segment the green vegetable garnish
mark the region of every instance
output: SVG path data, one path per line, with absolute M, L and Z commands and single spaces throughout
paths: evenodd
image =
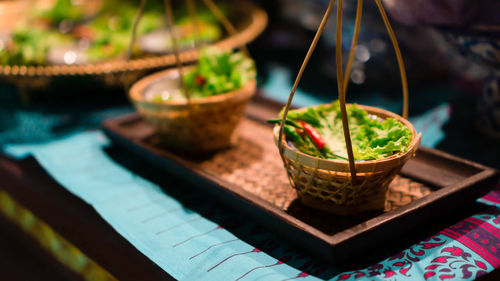
M 288 119 L 285 122 L 285 124 L 292 126 L 296 128 L 301 128 L 298 124 L 293 121 L 292 121 Z M 281 124 L 281 119 L 271 119 L 266 121 L 269 123 L 272 124 Z
M 71 42 L 71 37 L 60 33 L 32 27 L 22 26 L 13 31 L 11 36 L 11 40 L 6 40 L 0 47 L 0 64 L 5 65 L 13 65 L 34 64 L 36 65 L 45 64 L 48 51 L 52 46 L 59 45 Z
M 202 50 L 198 64 L 195 68 L 186 73 L 184 77 L 187 86 L 191 96 L 195 98 L 212 96 L 239 89 L 255 78 L 256 74 L 253 60 L 245 56 L 242 52 L 220 51 L 214 48 Z
M 129 45 L 133 26 L 137 11 L 137 6 L 132 3 L 112 0 L 107 0 L 99 16 L 84 27 L 90 35 L 90 44 L 86 53 L 89 61 L 97 61 L 118 56 L 125 53 Z M 144 13 L 138 26 L 137 33 L 137 37 L 148 33 L 163 26 L 163 19 L 161 7 L 153 4 L 147 4 Z
M 197 39 L 202 43 L 206 43 L 211 42 L 216 40 L 222 36 L 222 32 L 218 24 L 208 22 L 198 21 L 199 38 L 198 39 L 193 23 L 184 21 L 181 23 L 176 24 L 177 32 L 181 34 L 177 40 L 178 48 L 182 49 L 192 47 Z M 166 49 L 173 50 L 173 41 L 168 37 L 165 43 Z
M 314 107 L 310 107 L 305 110 L 290 110 L 287 116 L 287 121 L 285 125 L 285 133 L 287 140 L 292 142 L 295 147 L 302 152 L 317 157 L 327 159 L 340 159 L 347 160 L 347 154 L 344 137 L 339 103 L 336 101 L 331 104 Z M 397 153 L 406 151 L 412 139 L 412 134 L 410 130 L 400 122 L 394 118 L 390 118 L 383 120 L 370 115 L 364 110 L 354 105 L 347 107 L 347 111 L 354 156 L 355 160 L 372 160 L 385 158 Z M 308 123 L 319 133 L 326 143 L 323 147 L 318 148 L 318 141 L 313 141 L 308 134 L 300 133 L 302 129 L 296 125 L 301 123 L 301 121 Z M 270 120 L 271 123 L 281 123 L 281 120 Z
M 0 43 L 0 64 L 7 65 L 42 65 L 47 64 L 47 55 L 51 48 L 63 45 L 70 46 L 81 44 L 84 49 L 88 63 L 117 57 L 126 53 L 131 37 L 133 24 L 136 16 L 138 7 L 136 3 L 128 1 L 105 0 L 98 14 L 94 16 L 85 14 L 84 5 L 73 5 L 70 0 L 57 0 L 51 8 L 41 11 L 30 11 L 31 17 L 17 25 L 11 33 L 10 38 Z M 161 2 L 149 1 L 147 4 L 137 30 L 137 35 L 141 36 L 165 27 L 164 18 L 164 7 Z M 222 33 L 215 17 L 206 9 L 199 9 L 197 16 L 199 23 L 200 39 L 204 42 L 214 41 L 221 37 Z M 183 30 L 178 39 L 179 47 L 183 48 L 192 45 L 195 37 L 188 11 L 179 10 L 175 21 L 176 28 Z M 58 29 L 60 24 L 66 20 L 71 21 L 71 28 L 62 35 Z M 134 54 L 141 54 L 140 49 L 134 48 Z M 167 38 L 165 44 L 168 49 L 171 41 Z
M 83 19 L 85 15 L 82 5 L 73 5 L 72 0 L 56 0 L 55 4 L 48 10 L 36 11 L 34 13 L 36 17 L 39 17 L 48 21 L 53 25 L 57 25 L 64 20 L 78 21 Z

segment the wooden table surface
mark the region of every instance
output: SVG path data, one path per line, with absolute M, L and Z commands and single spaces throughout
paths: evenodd
M 7 192 L 12 198 L 34 213 L 37 217 L 47 223 L 55 231 L 61 235 L 119 280 L 172 280 L 174 279 L 136 249 L 100 217 L 92 207 L 68 192 L 65 188 L 58 185 L 37 163 L 33 158 L 28 158 L 19 162 L 0 156 L 0 188 Z M 31 262 L 35 265 L 39 259 L 33 258 Z M 15 247 L 12 245 L 0 245 L 0 247 Z M 2 230 L 0 234 L 9 235 Z M 16 259 L 12 259 L 9 263 L 14 263 Z M 16 278 L 6 280 L 24 280 Z M 65 280 L 73 280 L 64 276 Z M 47 280 L 58 280 L 50 278 Z
M 69 269 L 55 259 L 28 235 L 22 231 L 22 229 L 8 221 L 4 217 L 0 215 L 0 280 L 23 280 L 28 281 L 41 280 L 62 281 L 66 280 L 75 281 L 82 281 L 82 277 Z

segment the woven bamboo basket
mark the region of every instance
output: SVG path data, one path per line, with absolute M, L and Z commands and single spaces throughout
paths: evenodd
M 145 77 L 132 86 L 130 93 L 130 97 L 134 105 L 147 122 L 152 125 L 164 144 L 175 149 L 190 153 L 206 153 L 230 146 L 236 141 L 237 135 L 235 130 L 243 115 L 248 100 L 256 93 L 256 81 L 252 80 L 240 89 L 219 95 L 203 98 L 191 99 L 189 104 L 187 100 L 177 100 L 158 102 L 149 101 L 144 98 L 148 91 L 154 91 L 155 89 L 180 88 L 178 68 L 174 68 Z
M 147 122 L 151 124 L 164 144 L 178 151 L 194 154 L 204 154 L 230 146 L 235 143 L 237 138 L 236 129 L 244 113 L 247 102 L 256 92 L 256 83 L 255 79 L 248 82 L 242 88 L 225 93 L 220 93 L 214 96 L 199 98 L 192 98 L 190 94 L 189 89 L 184 81 L 184 73 L 192 67 L 183 67 L 181 55 L 178 46 L 178 40 L 173 32 L 174 24 L 174 16 L 170 0 L 165 0 L 167 27 L 172 39 L 176 68 L 170 69 L 145 77 L 132 86 L 129 93 L 132 102 Z M 169 90 L 178 90 L 183 89 L 184 99 L 155 102 L 147 99 L 146 97 L 150 91 Z M 229 34 L 236 35 L 238 31 L 212 0 L 202 0 L 205 4 L 217 18 Z M 191 19 L 196 30 L 196 14 L 193 0 L 187 0 L 188 9 L 191 9 Z M 239 46 L 245 56 L 251 57 L 245 45 Z M 135 31 L 132 37 L 135 38 Z M 197 42 L 202 42 L 197 38 Z
M 355 161 L 356 178 L 353 182 L 348 161 L 338 160 L 322 159 L 305 154 L 295 149 L 286 143 L 284 145 L 283 160 L 291 185 L 295 189 L 302 203 L 308 206 L 341 215 L 348 215 L 370 210 L 380 210 L 384 208 L 388 187 L 391 182 L 408 160 L 413 157 L 420 143 L 421 135 L 417 133 L 413 125 L 401 116 L 385 110 L 368 106 L 358 105 L 358 107 L 365 110 L 370 114 L 382 119 L 393 118 L 398 120 L 412 131 L 412 140 L 406 152 L 393 155 L 380 160 L 360 161 Z M 280 126 L 275 126 L 274 131 L 274 139 L 278 145 Z
M 394 47 L 401 76 L 403 92 L 403 116 L 398 115 L 378 108 L 366 106 L 359 106 L 370 114 L 382 119 L 391 117 L 398 120 L 412 131 L 412 139 L 407 151 L 383 159 L 366 161 L 355 161 L 351 142 L 347 112 L 346 97 L 348 81 L 354 57 L 354 53 L 358 39 L 364 0 L 357 0 L 357 9 L 353 37 L 344 77 L 342 59 L 342 11 L 343 0 L 334 0 L 330 0 L 318 29 L 300 69 L 284 109 L 281 125 L 274 128 L 274 136 L 289 179 L 292 187 L 296 190 L 301 201 L 305 205 L 340 215 L 351 215 L 370 210 L 383 210 L 385 203 L 389 184 L 407 161 L 414 156 L 420 142 L 421 136 L 407 119 L 408 113 L 408 88 L 402 56 L 396 39 L 380 0 L 375 0 Z M 348 160 L 340 160 L 322 159 L 302 153 L 289 146 L 284 136 L 284 125 L 295 92 L 305 69 L 329 18 L 332 8 L 337 1 L 336 26 L 336 56 L 337 88 Z
M 0 65 L 0 79 L 14 84 L 24 89 L 32 89 L 45 88 L 56 78 L 71 76 L 93 77 L 103 81 L 108 85 L 113 86 L 129 85 L 129 83 L 149 72 L 163 68 L 175 66 L 178 60 L 183 63 L 191 63 L 197 60 L 199 55 L 199 48 L 182 50 L 179 54 L 178 59 L 174 53 L 170 53 L 162 55 L 147 55 L 131 58 L 129 54 L 122 58 L 110 59 L 92 63 L 65 65 Z M 237 20 L 237 26 L 222 39 L 211 44 L 221 50 L 230 50 L 235 49 L 255 39 L 259 34 L 263 32 L 267 24 L 268 19 L 265 11 L 251 2 L 244 1 L 235 5 L 231 6 Z M 37 83 L 25 83 L 32 80 Z M 22 1 L 8 1 L 15 3 Z M 137 33 L 134 29 L 133 33 Z M 135 41 L 134 37 L 131 41 Z

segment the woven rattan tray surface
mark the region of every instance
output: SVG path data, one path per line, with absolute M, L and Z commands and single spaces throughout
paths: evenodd
M 191 156 L 174 154 L 162 146 L 151 127 L 137 114 L 104 121 L 103 127 L 108 136 L 117 144 L 123 146 L 154 164 L 167 170 L 175 169 L 185 172 L 181 174 L 221 201 L 254 218 L 305 250 L 326 260 L 333 261 L 340 256 L 344 258 L 348 255 L 364 249 L 374 240 L 390 239 L 402 232 L 432 219 L 433 213 L 450 211 L 487 192 L 494 184 L 498 176 L 495 170 L 430 149 L 422 148 L 414 159 L 410 160 L 390 186 L 389 193 L 384 212 L 369 212 L 356 216 L 343 217 L 329 214 L 303 206 L 290 186 L 282 163 L 272 138 L 272 128 L 261 121 L 277 113 L 277 108 L 256 99 L 249 107 L 247 117 L 239 127 L 240 139 L 236 146 L 211 155 L 195 158 Z

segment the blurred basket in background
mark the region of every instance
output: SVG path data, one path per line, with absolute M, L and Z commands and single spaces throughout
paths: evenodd
M 241 88 L 230 92 L 208 97 L 192 99 L 188 103 L 185 99 L 155 102 L 147 99 L 148 94 L 159 91 L 180 89 L 178 68 L 174 68 L 145 77 L 132 86 L 130 93 L 130 99 L 141 114 L 154 128 L 157 135 L 161 137 L 162 142 L 171 148 L 191 153 L 206 153 L 230 146 L 236 141 L 237 133 L 235 129 L 243 116 L 246 103 L 256 92 L 256 81 L 252 80 Z

